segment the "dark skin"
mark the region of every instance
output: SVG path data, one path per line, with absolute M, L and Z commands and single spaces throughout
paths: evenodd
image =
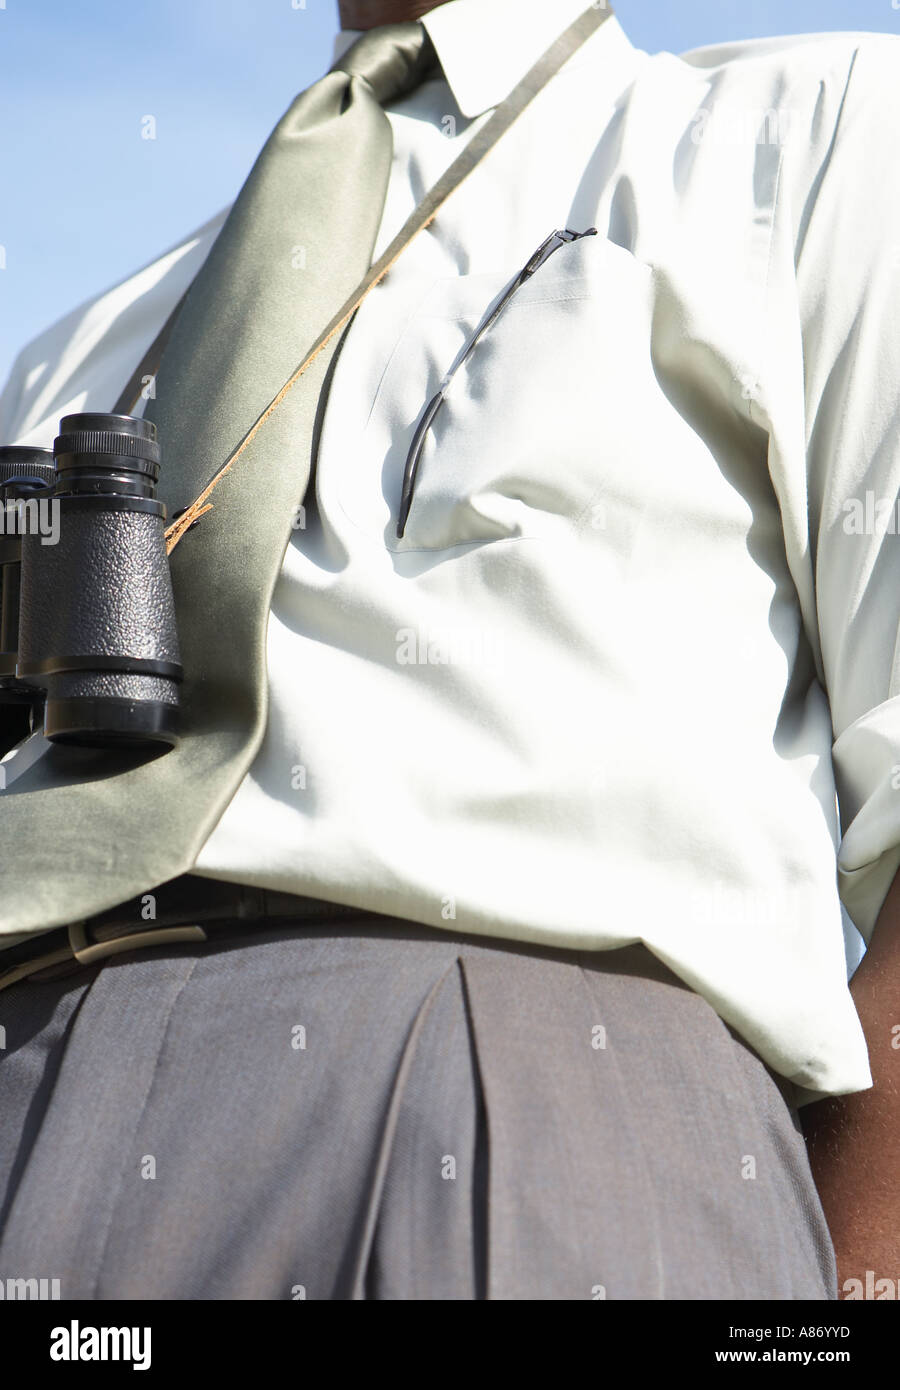
M 900 876 L 899 872 L 880 913 L 868 950 L 851 983 L 851 993 L 867 1040 L 874 1086 L 869 1090 L 804 1106 L 800 1112 L 813 1174 L 833 1239 L 837 1258 L 839 1290 L 851 1277 L 864 1281 L 867 1269 L 877 1278 L 900 1278 L 900 1090 L 900 1044 L 900 1034 L 891 1031 L 900 1025 Z M 384 24 L 418 19 L 444 0 L 338 0 L 341 28 L 363 30 Z
M 848 1279 L 865 1279 L 867 1269 L 877 1278 L 900 1278 L 900 1050 L 893 1045 L 900 1037 L 894 1030 L 900 1023 L 900 877 L 898 873 L 884 903 L 867 952 L 851 982 L 851 992 L 868 1043 L 873 1083 L 872 1089 L 803 1106 L 800 1114 L 807 1141 L 811 1166 L 835 1246 L 840 1289 Z
M 445 1 L 443 0 L 339 0 L 338 5 L 341 29 L 365 30 L 384 24 L 415 20 Z

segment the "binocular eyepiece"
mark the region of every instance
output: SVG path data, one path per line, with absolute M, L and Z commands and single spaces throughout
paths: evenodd
M 165 505 L 155 497 L 161 456 L 154 423 L 126 415 L 86 413 L 64 416 L 52 451 L 14 446 L 0 448 L 0 702 L 27 707 L 33 727 L 42 714 L 44 735 L 52 742 L 92 747 L 119 745 L 173 745 L 177 740 L 178 689 L 182 674 L 164 533 Z

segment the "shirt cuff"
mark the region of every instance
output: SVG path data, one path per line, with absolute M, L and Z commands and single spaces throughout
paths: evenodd
M 841 733 L 833 746 L 833 759 L 843 833 L 838 856 L 839 891 L 843 903 L 862 936 L 869 942 L 882 906 L 900 865 L 900 696 L 896 696 L 867 712 Z

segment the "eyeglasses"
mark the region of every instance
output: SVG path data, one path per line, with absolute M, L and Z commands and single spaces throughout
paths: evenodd
M 495 322 L 518 290 L 549 258 L 560 246 L 597 233 L 597 229 L 592 227 L 583 232 L 557 230 L 547 237 L 471 335 L 454 364 L 444 377 L 437 392 L 427 404 L 416 427 L 405 464 L 401 497 L 396 532 L 398 538 L 403 538 L 412 500 L 416 476 L 425 439 L 443 401 L 450 383 L 458 370 L 468 358 L 481 338 Z

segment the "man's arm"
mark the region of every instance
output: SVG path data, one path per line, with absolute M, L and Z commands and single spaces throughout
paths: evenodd
M 900 537 L 889 516 L 900 493 L 900 203 L 900 154 L 888 134 L 900 127 L 900 37 L 863 35 L 855 48 L 826 154 L 811 140 L 787 141 L 784 153 L 785 188 L 792 190 L 806 411 L 809 538 L 815 585 L 816 629 L 834 733 L 833 764 L 840 808 L 839 885 L 843 904 L 870 947 L 850 986 L 868 1046 L 874 1086 L 869 1090 L 805 1105 L 800 1112 L 814 1175 L 835 1246 L 840 1287 L 849 1279 L 900 1278 L 900 1054 L 900 952 L 900 789 L 896 775 L 900 762 Z M 887 520 L 855 525 L 848 518 L 877 499 Z M 812 180 L 807 160 L 812 150 L 819 166 Z
M 833 1239 L 837 1260 L 839 1289 L 848 1278 L 864 1280 L 868 1269 L 878 1278 L 900 1279 L 900 877 L 898 872 L 882 908 L 869 947 L 850 985 L 869 1048 L 873 1085 L 872 1089 L 807 1105 L 800 1111 L 813 1173 Z

